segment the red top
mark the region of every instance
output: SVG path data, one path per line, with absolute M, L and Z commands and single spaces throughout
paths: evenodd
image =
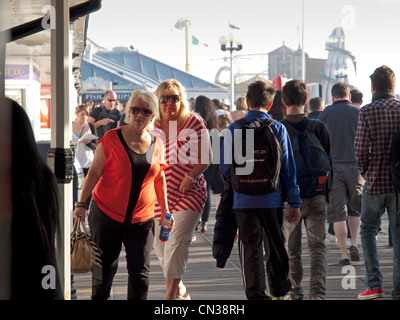
M 191 190 L 185 193 L 179 192 L 179 187 L 186 173 L 190 172 L 198 161 L 198 140 L 210 138 L 206 135 L 207 129 L 202 119 L 197 114 L 191 114 L 177 134 L 177 138 L 166 139 L 165 134 L 158 125 L 153 132 L 157 136 L 162 138 L 165 144 L 166 156 L 168 167 L 165 171 L 166 183 L 167 183 L 168 203 L 170 212 L 191 210 L 190 211 L 202 212 L 207 198 L 207 186 L 203 174 L 198 177 Z M 156 218 L 161 216 L 161 207 L 156 203 L 155 216 Z
M 145 154 L 141 155 L 136 153 L 128 147 L 122 137 L 121 128 L 109 130 L 99 142 L 103 147 L 105 158 L 102 175 L 95 188 L 93 197 L 101 210 L 111 218 L 119 222 L 126 222 L 135 223 L 142 222 L 154 217 L 154 210 L 157 199 L 154 186 L 154 181 L 158 174 L 167 167 L 164 157 L 164 148 L 162 140 L 153 136 L 154 141 Z M 134 161 L 138 159 L 142 161 Z

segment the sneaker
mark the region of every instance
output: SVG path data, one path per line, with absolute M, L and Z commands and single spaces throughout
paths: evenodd
M 351 261 L 360 261 L 360 257 L 357 247 L 356 247 L 352 245 L 349 249 L 350 253 L 350 257 Z
M 191 300 L 191 297 L 190 296 L 186 291 L 185 294 L 181 296 L 177 295 L 175 296 L 175 300 Z
M 366 300 L 380 298 L 384 297 L 384 294 L 383 289 L 371 290 L 367 289 L 365 292 L 361 293 L 358 295 L 358 299 L 362 300 Z
M 329 234 L 328 238 L 330 243 L 337 243 L 337 240 L 335 235 Z
M 272 300 L 288 300 L 284 298 L 287 296 L 276 297 L 271 294 L 269 290 L 269 288 L 267 294 L 271 299 Z
M 301 294 L 290 294 L 289 299 L 290 300 L 303 300 L 303 295 Z
M 284 296 L 280 297 L 269 296 L 271 297 L 271 300 L 284 300 Z
M 346 258 L 341 260 L 340 260 L 338 264 L 339 264 L 339 266 L 351 265 L 350 264 L 350 260 Z

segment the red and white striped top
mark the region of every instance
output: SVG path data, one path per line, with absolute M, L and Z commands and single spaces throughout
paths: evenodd
M 190 172 L 198 161 L 198 151 L 199 139 L 206 138 L 207 129 L 202 119 L 197 115 L 191 114 L 178 133 L 175 138 L 167 139 L 161 127 L 158 125 L 152 133 L 162 139 L 164 143 L 166 160 L 168 166 L 165 172 L 167 187 L 168 205 L 171 213 L 179 211 L 189 210 L 198 212 L 202 212 L 207 196 L 207 186 L 203 174 L 198 177 L 192 188 L 189 192 L 183 193 L 179 192 L 179 187 L 186 174 Z M 161 217 L 161 208 L 157 202 L 155 209 L 155 218 Z M 171 133 L 175 124 L 171 122 L 169 132 Z

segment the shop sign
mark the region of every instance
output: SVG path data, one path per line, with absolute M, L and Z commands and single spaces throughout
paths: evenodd
M 29 80 L 30 78 L 29 69 L 29 65 L 6 65 L 5 68 L 5 79 L 8 80 Z

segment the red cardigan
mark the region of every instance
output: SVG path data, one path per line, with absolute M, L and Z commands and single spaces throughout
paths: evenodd
M 102 176 L 96 186 L 94 192 L 93 197 L 100 209 L 111 218 L 119 222 L 123 222 L 125 218 L 128 205 L 132 180 L 131 165 L 129 157 L 120 140 L 117 133 L 118 129 L 114 129 L 107 132 L 105 136 L 98 142 L 103 145 L 104 154 L 106 159 L 103 168 Z M 164 157 L 164 148 L 162 140 L 156 137 L 154 151 L 152 155 L 151 166 L 142 184 L 138 201 L 132 213 L 132 217 L 131 224 L 135 223 L 142 222 L 154 217 L 154 208 L 157 201 L 154 185 L 154 181 L 158 174 L 167 167 Z

